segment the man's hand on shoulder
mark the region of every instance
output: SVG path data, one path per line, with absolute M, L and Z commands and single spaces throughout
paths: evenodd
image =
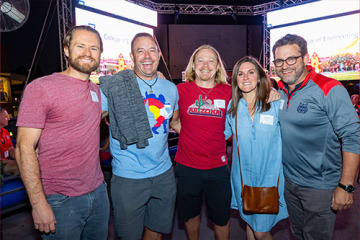
M 166 79 L 163 73 L 159 71 L 157 71 L 158 76 L 163 79 Z
M 108 116 L 108 111 L 102 111 L 101 114 L 101 119 L 102 119 L 107 116 Z
M 280 97 L 280 93 L 274 88 L 271 88 L 270 94 L 267 102 L 269 103 L 272 102 L 279 100 L 281 96 Z

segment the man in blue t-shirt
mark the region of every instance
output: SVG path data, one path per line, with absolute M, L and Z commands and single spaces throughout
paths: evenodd
M 110 151 L 113 157 L 112 163 L 113 173 L 111 184 L 111 194 L 114 210 L 114 219 L 117 236 L 121 239 L 140 239 L 143 235 L 144 239 L 159 239 L 162 233 L 171 233 L 176 191 L 176 185 L 171 160 L 169 154 L 167 140 L 171 116 L 178 116 L 178 93 L 175 84 L 159 77 L 157 71 L 160 58 L 159 50 L 152 36 L 147 33 L 138 33 L 131 42 L 131 58 L 134 64 L 134 70 L 124 70 L 113 76 L 100 77 L 102 110 L 109 113 L 110 123 Z M 172 122 L 174 127 L 180 122 Z
M 353 185 L 359 162 L 359 119 L 355 112 L 346 89 L 337 81 L 316 73 L 312 67 L 306 66 L 309 61 L 309 55 L 307 51 L 307 42 L 300 36 L 288 34 L 275 43 L 273 47 L 274 63 L 276 72 L 281 79 L 278 83 L 281 95 L 281 101 L 279 117 L 283 144 L 283 157 L 285 181 L 285 198 L 288 208 L 289 216 L 293 232 L 297 239 L 332 239 L 336 215 L 335 211 L 349 208 L 353 203 L 353 195 L 354 189 Z

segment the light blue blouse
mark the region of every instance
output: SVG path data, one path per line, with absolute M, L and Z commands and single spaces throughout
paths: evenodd
M 231 172 L 231 177 L 232 197 L 231 208 L 238 209 L 242 219 L 248 223 L 254 231 L 261 232 L 269 232 L 277 222 L 288 217 L 288 214 L 284 197 L 284 179 L 282 161 L 282 146 L 280 128 L 278 117 L 280 104 L 280 101 L 273 102 L 269 111 L 260 113 L 256 111 L 253 122 L 248 112 L 248 104 L 243 98 L 239 102 L 237 113 L 237 125 L 243 184 L 259 187 L 267 187 L 276 186 L 280 174 L 279 188 L 280 202 L 279 210 L 278 214 L 247 214 L 242 211 L 242 203 L 241 192 L 242 188 L 240 178 L 239 161 L 235 134 L 233 138 L 232 165 Z M 225 133 L 226 139 L 230 137 L 235 131 L 235 119 L 231 114 L 227 113 Z M 231 105 L 231 100 L 227 108 L 229 109 Z

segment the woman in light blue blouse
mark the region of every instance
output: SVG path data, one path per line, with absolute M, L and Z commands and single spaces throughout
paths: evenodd
M 246 56 L 238 61 L 234 67 L 232 78 L 232 100 L 228 103 L 227 122 L 225 132 L 226 139 L 234 133 L 233 143 L 231 181 L 232 191 L 232 200 L 231 207 L 238 210 L 243 220 L 247 222 L 247 239 L 272 239 L 270 231 L 277 222 L 288 217 L 284 195 L 284 180 L 282 164 L 282 153 L 280 129 L 278 118 L 278 114 L 280 105 L 280 101 L 276 101 L 271 103 L 267 102 L 271 89 L 270 82 L 267 75 L 257 60 L 250 56 Z M 239 142 L 239 146 L 243 184 L 256 187 L 267 187 L 276 186 L 279 177 L 279 199 L 280 205 L 278 214 L 250 214 L 243 211 L 241 193 L 242 187 L 240 177 L 239 161 L 235 133 Z M 235 116 L 237 116 L 237 134 L 235 130 Z

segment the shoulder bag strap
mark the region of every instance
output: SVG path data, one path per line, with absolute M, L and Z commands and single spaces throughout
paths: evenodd
M 239 165 L 240 172 L 241 184 L 243 190 L 243 181 L 241 167 L 240 157 L 239 146 L 238 136 L 237 133 L 238 133 L 237 128 L 237 112 L 235 115 L 235 133 L 237 145 L 237 151 L 238 153 Z

